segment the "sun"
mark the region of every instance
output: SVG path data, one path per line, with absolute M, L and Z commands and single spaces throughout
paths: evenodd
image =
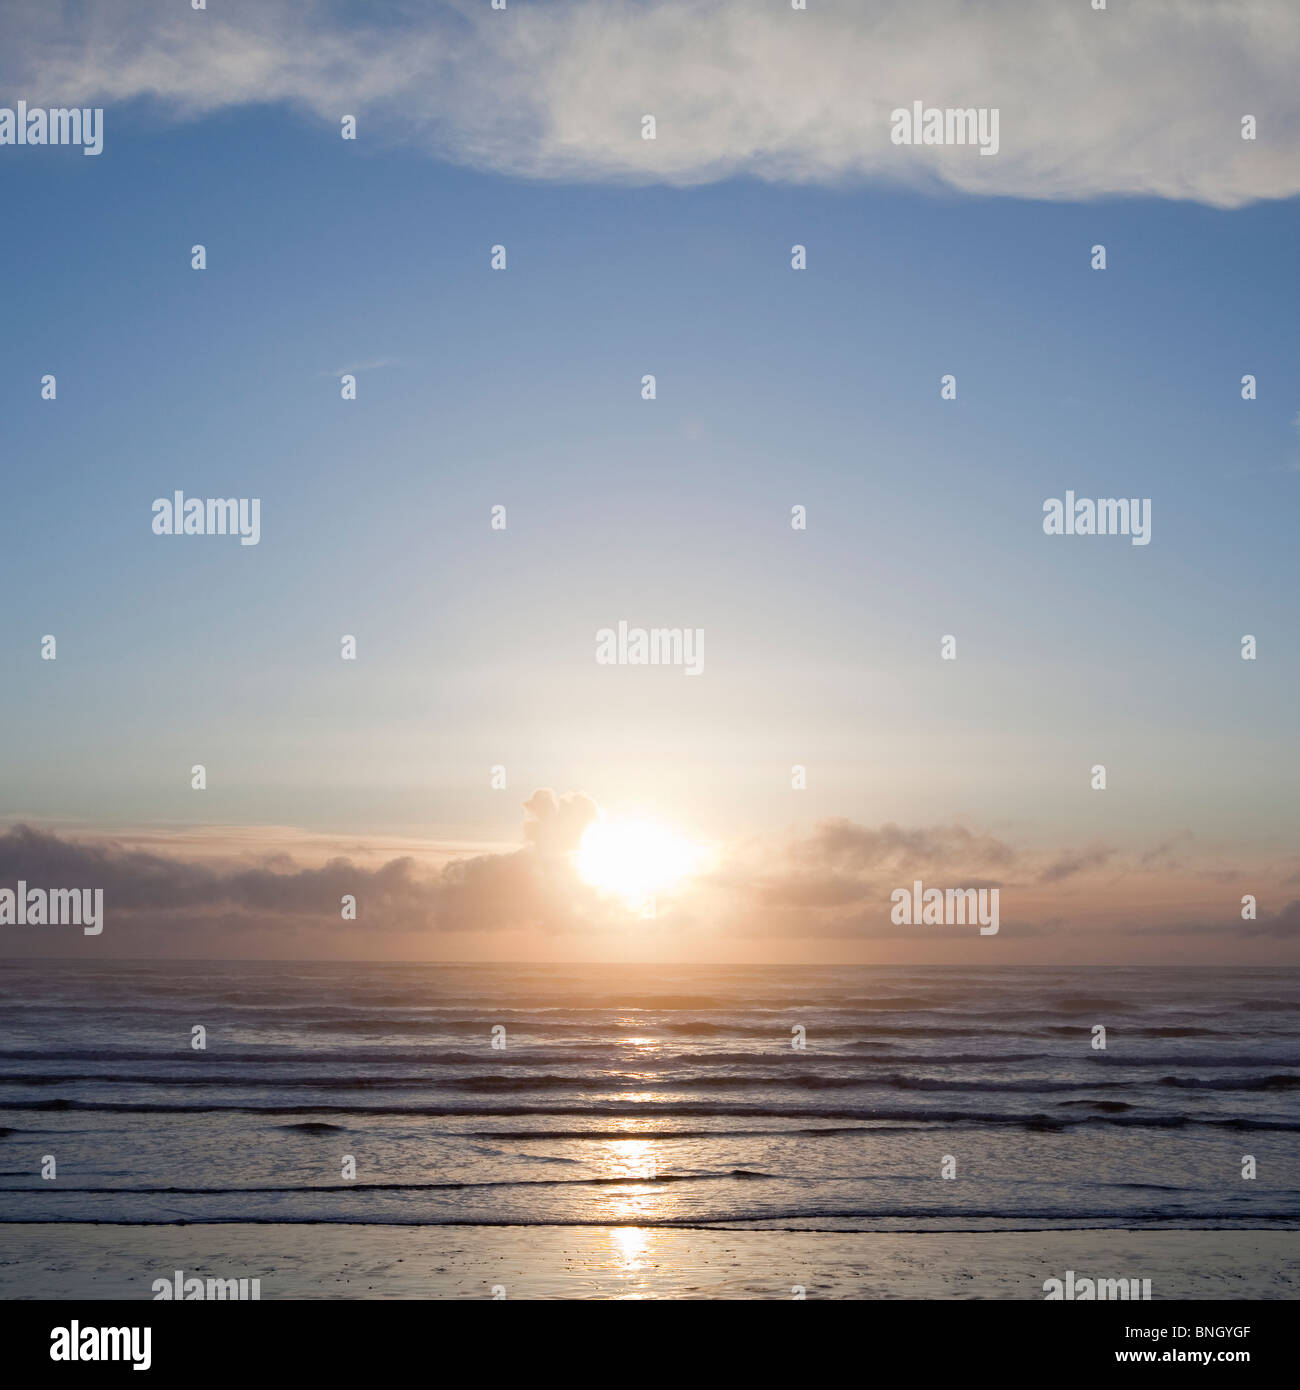
M 703 848 L 688 839 L 654 822 L 598 822 L 589 826 L 582 839 L 576 857 L 577 872 L 585 882 L 601 891 L 622 897 L 631 906 L 638 906 L 648 899 L 667 893 L 679 885 L 703 865 Z

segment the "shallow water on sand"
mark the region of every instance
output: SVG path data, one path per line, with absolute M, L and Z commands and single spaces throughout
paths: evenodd
M 1150 1299 L 1294 1299 L 1300 1291 L 1300 1267 L 1292 1232 L 1056 1231 L 1045 1233 L 845 1233 L 616 1227 L 401 1227 L 330 1225 L 63 1226 L 0 1226 L 0 1295 L 6 1298 L 153 1299 L 153 1281 L 184 1278 L 260 1279 L 259 1298 L 553 1299 L 557 1298 L 660 1299 L 669 1298 L 1044 1299 L 1044 1283 L 1073 1269 L 1077 1277 L 1150 1280 Z

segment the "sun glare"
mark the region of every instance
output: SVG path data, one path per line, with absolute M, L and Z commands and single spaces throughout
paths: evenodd
M 700 868 L 703 856 L 701 847 L 660 825 L 648 822 L 622 822 L 610 824 L 602 821 L 591 825 L 583 836 L 576 859 L 578 873 L 585 882 L 602 891 L 622 897 L 633 907 L 649 898 L 667 893 Z

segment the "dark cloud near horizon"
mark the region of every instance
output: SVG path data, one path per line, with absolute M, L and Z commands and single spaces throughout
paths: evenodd
M 1266 938 L 1283 940 L 1300 939 L 1300 900 L 1292 900 L 1275 914 L 1264 914 L 1253 920 L 1241 920 L 1239 912 L 1218 923 L 1200 921 L 1174 924 L 1140 924 L 1131 928 L 1139 935 L 1155 935 L 1220 936 L 1226 939 L 1236 936 L 1250 938 Z
M 1080 873 L 1103 867 L 1114 858 L 1116 850 L 1105 846 L 1095 846 L 1086 850 L 1061 855 L 1038 875 L 1036 881 L 1042 884 L 1056 883 Z
M 407 855 L 370 869 L 340 856 L 318 866 L 302 866 L 282 852 L 224 864 L 68 837 L 22 824 L 0 833 L 0 886 L 103 888 L 108 949 L 208 931 L 229 952 L 231 936 L 294 947 L 326 930 L 424 934 L 529 930 L 557 933 L 593 931 L 627 921 L 627 904 L 593 890 L 578 877 L 572 857 L 586 828 L 602 815 L 590 796 L 542 788 L 526 799 L 520 849 L 461 858 L 434 869 Z M 698 881 L 699 904 L 666 905 L 662 925 L 671 930 L 706 921 L 728 937 L 880 940 L 918 935 L 918 928 L 891 923 L 889 891 L 921 877 L 930 887 L 1005 888 L 1005 880 L 979 871 L 993 868 L 1048 887 L 1111 862 L 1116 852 L 1103 846 L 1051 854 L 1046 865 L 1002 841 L 961 827 L 903 828 L 890 823 L 875 829 L 838 818 L 820 823 L 801 841 L 736 845 L 730 858 Z M 1288 939 L 1300 936 L 1300 900 L 1257 922 L 1134 924 L 1119 929 L 1139 934 Z M 1058 928 L 1019 919 L 1004 891 L 999 935 L 1014 937 L 1051 935 Z M 0 948 L 48 946 L 59 939 L 59 928 L 0 930 Z M 970 928 L 926 927 L 926 938 L 969 935 Z M 357 921 L 343 921 L 340 903 L 346 894 L 358 900 Z
M 587 826 L 601 814 L 594 801 L 580 792 L 561 797 L 541 788 L 525 802 L 524 847 L 515 851 L 462 858 L 433 870 L 411 856 L 397 857 L 373 869 L 338 856 L 319 866 L 302 866 L 281 851 L 247 862 L 214 865 L 100 841 L 76 840 L 20 823 L 0 834 L 0 888 L 25 880 L 29 887 L 93 887 L 104 891 L 106 930 L 148 935 L 209 929 L 226 934 L 371 929 L 402 933 L 539 928 L 556 932 L 588 925 L 600 914 L 601 897 L 578 879 L 570 858 Z M 356 898 L 357 920 L 342 918 L 343 897 Z M 40 928 L 43 942 L 56 941 L 58 928 Z
M 115 911 L 139 915 L 217 910 L 292 917 L 339 916 L 341 897 L 363 886 L 368 899 L 403 920 L 421 910 L 423 888 L 414 858 L 400 857 L 372 870 L 360 868 L 345 858 L 333 858 L 321 867 L 300 867 L 285 853 L 268 854 L 253 865 L 214 866 L 107 843 L 73 840 L 21 824 L 0 835 L 0 887 L 24 878 L 30 887 L 75 886 L 103 888 L 105 900 Z

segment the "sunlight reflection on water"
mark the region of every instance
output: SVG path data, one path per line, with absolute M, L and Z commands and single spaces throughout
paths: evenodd
M 634 1227 L 618 1227 L 610 1230 L 607 1234 L 609 1249 L 609 1271 L 625 1282 L 615 1297 L 622 1299 L 641 1299 L 647 1296 L 648 1282 L 647 1274 L 651 1267 L 652 1231 Z

